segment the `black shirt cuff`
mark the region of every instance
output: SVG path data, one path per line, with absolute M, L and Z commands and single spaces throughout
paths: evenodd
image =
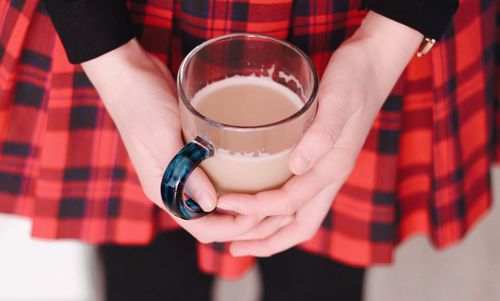
M 130 40 L 135 36 L 135 31 L 127 8 L 124 0 L 43 0 L 44 5 L 50 17 L 66 51 L 69 61 L 74 64 L 80 63 L 94 58 L 106 53 L 124 44 Z
M 439 40 L 458 8 L 458 0 L 372 0 L 364 0 L 362 4 L 362 8 L 370 10 L 405 25 L 418 31 L 428 38 Z

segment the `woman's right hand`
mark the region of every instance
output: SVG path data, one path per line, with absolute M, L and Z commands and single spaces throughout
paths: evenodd
M 164 170 L 170 161 L 183 145 L 179 116 L 175 81 L 163 63 L 143 50 L 137 41 L 134 39 L 124 45 L 99 57 L 83 63 L 82 67 L 101 97 L 107 110 L 112 118 L 119 131 L 130 158 L 135 168 L 144 191 L 148 198 L 166 211 L 160 195 L 160 185 Z M 186 221 L 171 215 L 178 223 L 201 242 L 228 241 L 251 230 L 260 222 L 261 218 L 254 216 L 211 214 L 201 219 Z M 217 199 L 215 190 L 207 177 L 199 167 L 191 175 L 186 185 L 186 191 L 197 201 L 204 211 L 212 211 L 216 206 Z

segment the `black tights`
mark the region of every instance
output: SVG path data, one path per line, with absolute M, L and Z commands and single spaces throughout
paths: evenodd
M 196 254 L 196 242 L 190 235 L 183 231 L 174 231 L 160 234 L 151 245 L 138 247 L 104 246 L 99 248 L 105 272 L 106 294 L 106 300 L 111 301 L 199 301 L 210 300 L 213 277 L 200 273 L 197 267 Z M 292 249 L 269 258 L 259 259 L 259 263 L 263 284 L 263 301 L 323 301 L 354 301 L 361 300 L 363 287 L 364 269 L 349 267 L 322 257 L 309 254 L 298 249 Z

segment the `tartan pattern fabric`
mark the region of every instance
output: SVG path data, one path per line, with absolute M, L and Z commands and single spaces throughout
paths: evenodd
M 464 0 L 441 42 L 426 57 L 412 61 L 387 100 L 373 126 L 353 172 L 339 193 L 317 235 L 300 246 L 305 250 L 358 266 L 390 262 L 395 248 L 399 242 L 416 233 L 427 234 L 436 247 L 441 248 L 460 241 L 474 223 L 486 212 L 490 205 L 489 168 L 493 158 L 495 118 L 495 2 L 491 0 Z M 49 19 L 38 1 L 9 0 L 0 3 L 0 212 L 29 216 L 33 222 L 33 236 L 48 238 L 75 238 L 91 243 L 147 244 L 158 231 L 177 228 L 176 224 L 146 199 L 118 134 L 101 101 L 80 67 L 69 64 Z M 142 45 L 165 62 L 174 74 L 187 52 L 204 40 L 230 32 L 257 32 L 288 40 L 297 45 L 311 57 L 321 76 L 332 52 L 358 28 L 366 12 L 358 10 L 360 0 L 311 1 L 307 0 L 133 0 L 128 3 Z M 238 277 L 252 265 L 253 258 L 231 258 L 225 244 L 199 244 L 200 269 L 228 278 Z

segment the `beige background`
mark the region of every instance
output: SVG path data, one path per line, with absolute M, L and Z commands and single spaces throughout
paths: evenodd
M 366 282 L 365 301 L 446 301 L 450 300 L 461 301 L 481 301 L 500 300 L 500 207 L 495 205 L 500 202 L 500 169 L 496 169 L 494 173 L 495 203 L 494 209 L 468 236 L 462 244 L 440 252 L 434 251 L 423 237 L 417 237 L 409 240 L 400 247 L 396 255 L 395 264 L 389 267 L 377 267 L 370 269 Z M 37 301 L 42 300 L 59 301 L 96 301 L 103 300 L 99 271 L 93 248 L 73 241 L 50 242 L 30 239 L 29 234 L 30 224 L 26 219 L 4 215 L 0 215 L 0 301 Z M 253 271 L 237 282 L 218 281 L 215 291 L 216 301 L 258 301 L 259 287 L 257 271 Z
M 495 167 L 493 177 L 493 184 L 495 198 L 492 212 L 485 217 L 466 238 L 463 243 L 440 252 L 434 251 L 423 237 L 419 237 L 411 240 L 398 250 L 396 257 L 396 264 L 388 268 L 371 268 L 367 282 L 367 288 L 366 301 L 401 300 L 415 300 L 423 301 L 444 300 L 467 301 L 474 300 L 481 301 L 500 300 L 500 169 Z

